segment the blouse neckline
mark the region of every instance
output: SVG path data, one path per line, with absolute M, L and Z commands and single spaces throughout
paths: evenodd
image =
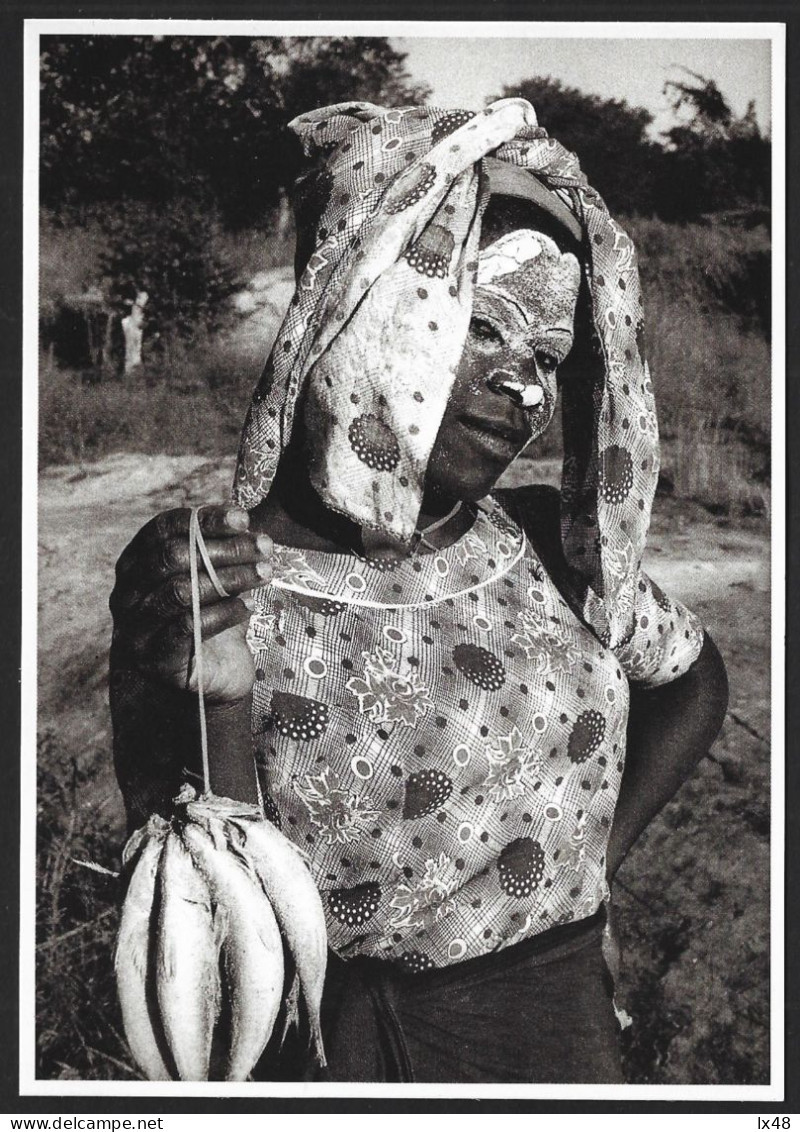
M 334 553 L 314 550 L 304 550 L 276 545 L 273 557 L 275 573 L 271 582 L 272 587 L 349 605 L 388 609 L 425 608 L 486 586 L 507 574 L 524 554 L 527 543 L 524 533 L 492 496 L 479 505 L 475 521 L 469 530 L 447 547 L 425 555 L 413 555 L 395 562 L 370 562 L 351 552 Z

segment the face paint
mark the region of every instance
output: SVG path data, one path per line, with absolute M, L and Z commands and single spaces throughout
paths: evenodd
M 574 316 L 580 282 L 580 268 L 574 255 L 562 253 L 548 236 L 528 230 L 515 230 L 486 248 L 480 255 L 470 330 L 446 412 L 428 468 L 428 479 L 464 484 L 475 480 L 484 495 L 519 451 L 544 432 L 554 415 L 557 393 L 557 369 L 572 345 Z
M 562 253 L 551 238 L 530 230 L 517 230 L 506 234 L 480 254 L 472 322 L 477 340 L 471 361 L 471 383 L 474 390 L 485 385 L 494 392 L 503 394 L 528 414 L 533 438 L 541 434 L 552 419 L 557 392 L 556 371 L 572 345 L 574 317 L 581 272 L 576 258 L 569 253 Z
M 524 229 L 520 229 L 507 233 L 480 252 L 476 282 L 479 287 L 489 284 L 500 278 L 513 274 L 528 263 L 549 253 L 552 259 L 552 252 L 559 254 L 556 246 L 552 240 L 543 234 Z

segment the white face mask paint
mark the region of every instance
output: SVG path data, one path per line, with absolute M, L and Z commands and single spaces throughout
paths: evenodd
M 503 276 L 514 273 L 526 263 L 541 256 L 546 249 L 551 258 L 560 257 L 561 253 L 552 239 L 540 233 L 525 229 L 520 229 L 506 234 L 480 252 L 478 262 L 477 285 L 484 286 Z
M 554 352 L 559 356 L 569 348 L 580 276 L 578 261 L 572 253 L 563 253 L 549 236 L 529 229 L 519 229 L 506 234 L 484 249 L 479 256 L 476 299 L 479 306 L 481 296 L 508 310 L 511 322 L 521 322 L 535 337 L 539 346 L 549 338 Z M 509 372 L 491 386 L 506 393 L 517 404 L 527 410 L 536 410 L 546 399 L 545 389 L 537 381 L 521 381 Z

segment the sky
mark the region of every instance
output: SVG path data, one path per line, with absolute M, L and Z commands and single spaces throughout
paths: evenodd
M 760 127 L 768 131 L 771 119 L 771 93 L 770 40 L 760 39 L 682 39 L 548 38 L 538 35 L 528 38 L 438 38 L 392 37 L 393 46 L 407 54 L 406 66 L 414 79 L 425 81 L 433 88 L 432 105 L 482 108 L 487 97 L 518 80 L 535 76 L 551 76 L 586 93 L 626 100 L 629 104 L 647 108 L 655 118 L 651 131 L 654 135 L 674 124 L 675 118 L 663 89 L 666 80 L 685 78 L 681 65 L 714 80 L 737 116 L 745 113 L 749 100 L 753 98 Z

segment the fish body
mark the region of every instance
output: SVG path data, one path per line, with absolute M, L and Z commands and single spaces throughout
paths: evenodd
M 269 900 L 295 963 L 303 997 L 308 1013 L 313 1048 L 321 1065 L 325 1062 L 320 1026 L 320 1008 L 327 961 L 327 936 L 324 911 L 320 895 L 307 866 L 297 848 L 268 820 L 253 821 L 235 821 L 231 823 L 243 836 L 243 850 Z
M 284 976 L 283 950 L 279 928 L 271 905 L 254 876 L 229 852 L 215 849 L 213 837 L 192 822 L 184 829 L 184 839 L 207 882 L 215 905 L 224 910 L 226 927 L 221 954 L 226 993 L 230 1000 L 231 1038 L 225 1071 L 226 1080 L 245 1080 L 263 1052 L 270 1037 L 280 1008 Z
M 150 976 L 153 916 L 156 879 L 164 846 L 164 832 L 155 832 L 138 840 L 139 855 L 131 875 L 122 909 L 114 961 L 118 994 L 126 1037 L 135 1061 L 149 1081 L 167 1081 L 172 1079 L 160 1048 Z
M 161 861 L 158 880 L 158 932 L 155 951 L 156 990 L 161 1021 L 179 1078 L 186 1081 L 207 1080 L 212 1039 L 220 1004 L 220 980 L 214 916 L 208 885 L 178 833 L 173 831 L 167 837 Z

